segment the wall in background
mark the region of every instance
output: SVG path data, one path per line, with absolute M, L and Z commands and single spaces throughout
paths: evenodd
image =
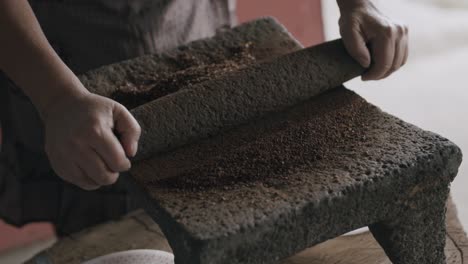
M 324 41 L 324 34 L 321 11 L 321 0 L 296 0 L 292 1 L 278 0 L 237 0 L 237 10 L 239 22 L 243 22 L 264 16 L 272 16 L 278 19 L 304 46 L 308 46 L 320 43 Z

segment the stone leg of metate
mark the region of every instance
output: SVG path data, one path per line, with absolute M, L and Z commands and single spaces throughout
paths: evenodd
M 449 190 L 449 186 L 444 186 L 429 190 L 422 188 L 417 190 L 417 195 L 411 195 L 407 201 L 402 203 L 404 210 L 394 219 L 377 223 L 369 226 L 371 232 L 388 256 L 391 261 L 395 264 L 442 264 L 446 263 L 446 258 L 444 252 L 446 233 L 445 218 L 446 206 Z

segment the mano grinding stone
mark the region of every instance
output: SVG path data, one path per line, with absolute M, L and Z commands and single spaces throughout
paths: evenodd
M 281 56 L 276 59 L 249 67 L 244 68 L 220 78 L 216 78 L 196 85 L 190 89 L 185 89 L 133 109 L 132 113 L 139 122 L 143 129 L 142 144 L 136 159 L 146 158 L 159 153 L 164 152 L 208 136 L 215 135 L 222 131 L 275 111 L 279 111 L 296 104 L 337 86 L 361 74 L 363 70 L 347 53 L 341 41 L 334 41 Z
M 212 38 L 198 41 L 160 55 L 150 55 L 98 69 L 81 77 L 86 86 L 97 93 L 121 100 L 151 134 L 144 137 L 144 159 L 133 163 L 130 177 L 124 177 L 132 194 L 160 226 L 174 251 L 176 264 L 253 264 L 274 263 L 301 250 L 359 227 L 368 226 L 394 264 L 445 263 L 445 205 L 450 183 L 456 175 L 462 156 L 459 147 L 440 136 L 420 129 L 383 112 L 340 84 L 363 70 L 345 54 L 341 43 L 336 41 L 311 49 L 301 50 L 301 46 L 273 19 L 262 19 L 231 29 L 224 30 Z M 170 120 L 172 111 L 176 120 Z
M 360 75 L 364 69 L 353 59 L 348 55 L 341 39 L 305 49 L 294 51 L 293 40 L 285 33 L 289 40 L 291 49 L 283 48 L 284 52 L 292 52 L 266 61 L 258 61 L 253 53 L 249 54 L 251 61 L 243 60 L 244 67 L 237 66 L 232 70 L 193 85 L 188 90 L 177 86 L 178 90 L 132 109 L 132 113 L 142 127 L 141 143 L 135 160 L 143 159 L 210 136 L 244 123 L 250 120 L 261 117 L 270 112 L 279 111 L 315 96 L 329 89 L 334 88 L 351 79 Z M 247 47 L 261 44 L 256 41 L 248 40 Z M 179 79 L 185 76 L 177 75 Z M 280 30 L 285 31 L 280 27 L 276 27 Z M 156 87 L 162 89 L 168 87 Z M 213 66 L 212 71 L 217 69 Z M 297 43 L 296 48 L 300 47 Z

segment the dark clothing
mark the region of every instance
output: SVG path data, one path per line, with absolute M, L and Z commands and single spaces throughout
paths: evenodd
M 70 68 L 77 74 L 104 65 L 151 53 L 161 52 L 196 39 L 214 35 L 217 28 L 233 25 L 234 1 L 225 0 L 30 0 L 31 5 L 48 39 L 56 51 Z M 44 151 L 44 131 L 38 115 L 28 98 L 4 76 L 0 76 L 0 121 L 2 125 L 4 137 L 0 159 L 0 217 L 15 225 L 21 225 L 31 221 L 53 221 L 60 233 L 74 232 L 84 227 L 104 221 L 121 215 L 134 207 L 126 195 L 125 188 L 119 184 L 96 191 L 85 191 L 64 182 L 52 171 Z

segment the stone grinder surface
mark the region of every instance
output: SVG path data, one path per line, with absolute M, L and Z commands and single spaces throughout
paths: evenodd
M 263 19 L 221 32 L 213 38 L 197 41 L 160 55 L 150 55 L 98 69 L 80 77 L 84 84 L 94 92 L 119 100 L 131 109 L 144 130 L 139 159 L 124 180 L 145 209 L 161 227 L 174 251 L 177 263 L 272 263 L 305 248 L 359 227 L 368 226 L 394 263 L 443 263 L 445 201 L 450 183 L 456 175 L 462 153 L 453 143 L 435 134 L 421 130 L 381 111 L 354 93 L 339 86 L 345 81 L 360 74 L 363 70 L 346 53 L 341 42 L 336 41 L 305 50 L 273 19 Z
M 235 66 L 217 76 L 212 76 L 201 82 L 194 84 L 181 83 L 170 92 L 159 91 L 168 88 L 154 82 L 150 83 L 154 87 L 149 89 L 158 90 L 157 95 L 152 97 L 154 100 L 138 106 L 133 102 L 127 105 L 131 111 L 142 127 L 141 143 L 135 160 L 140 160 L 173 149 L 231 128 L 274 111 L 278 111 L 308 99 L 325 91 L 336 87 L 362 73 L 364 69 L 348 55 L 341 40 L 330 42 L 304 49 L 284 31 L 282 41 L 286 47 L 277 47 L 278 51 L 269 53 L 263 44 L 247 39 L 233 47 L 226 47 L 218 56 L 222 57 L 231 56 L 238 57 Z M 128 101 L 127 97 L 135 96 L 136 90 L 129 93 L 113 91 L 104 95 Z M 190 62 L 181 68 L 206 67 L 197 71 L 207 71 L 206 62 Z M 98 93 L 101 88 L 85 82 L 91 90 Z M 196 56 L 185 51 L 176 56 Z M 212 63 L 216 66 L 208 70 L 216 71 L 216 67 L 227 67 Z M 182 74 L 175 74 L 175 78 L 188 78 Z M 236 48 L 245 50 L 236 53 Z M 242 52 L 246 53 L 246 58 L 242 58 Z M 146 92 L 142 95 L 151 98 Z M 213 52 L 207 49 L 203 52 Z M 172 85 L 166 82 L 162 85 Z M 265 42 L 274 40 L 264 39 Z M 210 56 L 216 55 L 204 54 Z

